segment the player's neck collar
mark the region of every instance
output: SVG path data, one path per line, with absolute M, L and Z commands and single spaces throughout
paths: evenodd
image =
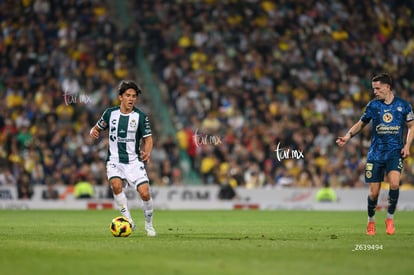
M 130 111 L 123 109 L 120 105 L 120 111 L 122 115 L 128 115 L 134 112 L 134 108 L 133 107 Z
M 384 100 L 384 103 L 388 105 L 392 103 L 395 97 L 395 96 L 392 92 L 389 97 Z

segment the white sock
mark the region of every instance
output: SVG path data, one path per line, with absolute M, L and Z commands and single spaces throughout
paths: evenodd
M 368 217 L 368 222 L 375 222 L 375 217 L 374 216 L 372 217 Z
M 144 212 L 145 222 L 146 226 L 152 226 L 152 222 L 153 208 L 153 201 L 151 197 L 148 201 L 143 201 L 143 203 L 142 207 Z
M 128 206 L 127 200 L 126 196 L 124 192 L 122 192 L 116 195 L 114 193 L 114 199 L 116 203 L 119 208 L 122 215 L 132 222 L 133 222 Z
M 387 213 L 387 219 L 393 219 L 394 215 L 389 213 Z

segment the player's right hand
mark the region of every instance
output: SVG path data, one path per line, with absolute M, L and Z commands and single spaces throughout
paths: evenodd
M 93 138 L 98 139 L 100 134 L 98 130 L 94 127 L 90 130 L 90 136 Z
M 336 141 L 336 144 L 341 147 L 345 145 L 347 142 L 349 140 L 344 137 L 338 137 Z

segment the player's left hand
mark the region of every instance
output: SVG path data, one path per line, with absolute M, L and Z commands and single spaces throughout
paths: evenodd
M 401 155 L 403 159 L 404 157 L 404 159 L 408 157 L 410 154 L 410 148 L 406 146 L 405 145 L 401 151 Z

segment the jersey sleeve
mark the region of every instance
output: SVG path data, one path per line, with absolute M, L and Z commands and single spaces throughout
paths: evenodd
M 414 115 L 413 111 L 412 106 L 411 104 L 407 102 L 407 109 L 406 122 L 409 122 L 414 120 Z
M 369 102 L 365 108 L 364 112 L 360 119 L 362 121 L 365 123 L 366 123 L 370 122 L 373 117 L 373 111 L 372 102 L 373 101 Z
M 146 114 L 141 114 L 139 120 L 139 124 L 138 133 L 139 137 L 146 138 L 144 137 L 150 136 L 152 135 L 151 126 L 151 124 L 149 118 Z
M 108 128 L 109 122 L 110 113 L 108 109 L 106 110 L 105 110 L 101 117 L 96 124 L 97 127 L 102 130 L 106 130 Z

